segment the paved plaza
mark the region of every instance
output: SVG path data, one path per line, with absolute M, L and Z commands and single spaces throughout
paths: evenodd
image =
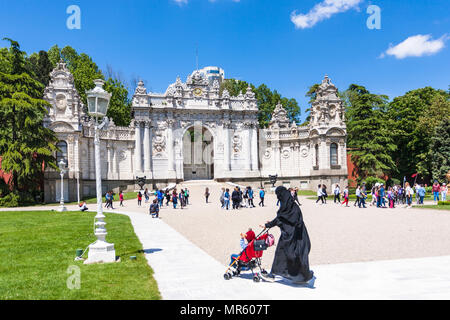
M 153 269 L 163 299 L 234 299 L 288 299 L 450 299 L 450 275 L 447 270 L 450 263 L 450 239 L 447 234 L 450 229 L 450 215 L 444 211 L 416 209 L 379 209 L 375 208 L 359 209 L 352 206 L 348 208 L 335 204 L 329 199 L 327 205 L 320 205 L 304 197 L 300 197 L 304 219 L 310 235 L 312 246 L 310 257 L 311 268 L 317 278 L 314 289 L 294 285 L 280 279 L 274 283 L 264 282 L 254 284 L 249 274 L 227 281 L 222 278 L 231 253 L 239 253 L 239 234 L 252 227 L 256 233 L 260 231 L 258 225 L 274 218 L 277 210 L 275 196 L 269 193 L 266 198 L 266 207 L 248 208 L 237 210 L 221 210 L 219 203 L 220 188 L 233 186 L 209 181 L 198 181 L 183 184 L 177 187 L 189 187 L 191 204 L 182 210 L 164 206 L 160 213 L 161 219 L 152 219 L 148 214 L 148 203 L 139 208 L 135 200 L 126 201 L 125 205 L 109 211 L 128 215 L 143 246 L 149 264 Z M 275 248 L 269 248 L 263 255 L 263 266 L 270 270 Z M 206 204 L 203 195 L 205 186 L 211 190 L 210 203 Z M 278 239 L 280 231 L 276 228 L 270 231 Z M 32 208 L 49 210 L 53 208 L 47 206 Z M 68 210 L 76 210 L 76 206 L 69 206 Z M 89 205 L 93 211 L 96 205 Z

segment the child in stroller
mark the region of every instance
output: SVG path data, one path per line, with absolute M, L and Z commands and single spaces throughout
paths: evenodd
M 236 254 L 231 255 L 231 261 L 224 275 L 224 280 L 229 280 L 234 276 L 239 276 L 241 272 L 251 270 L 254 282 L 258 282 L 262 279 L 261 274 L 267 274 L 267 271 L 262 268 L 261 264 L 261 260 L 263 253 L 266 249 L 274 244 L 274 236 L 268 233 L 269 229 L 264 229 L 257 237 L 250 227 L 246 234 L 241 233 L 241 239 L 240 241 L 242 250 L 240 254 L 236 255 Z M 259 268 L 259 273 L 252 270 L 258 268 Z M 244 243 L 246 239 L 247 243 Z

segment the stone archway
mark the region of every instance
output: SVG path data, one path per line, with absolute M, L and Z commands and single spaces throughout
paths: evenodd
M 214 179 L 214 141 L 212 133 L 206 127 L 195 127 L 193 126 L 186 130 L 185 134 L 183 136 L 183 162 L 184 180 L 210 180 Z

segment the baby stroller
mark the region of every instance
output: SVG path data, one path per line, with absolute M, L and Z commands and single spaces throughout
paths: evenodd
M 224 277 L 225 280 L 230 280 L 232 277 L 240 275 L 241 271 L 251 270 L 254 282 L 260 282 L 262 278 L 261 274 L 268 275 L 267 271 L 262 268 L 261 263 L 261 259 L 264 251 L 269 247 L 273 246 L 275 242 L 274 240 L 274 236 L 268 233 L 269 229 L 264 229 L 256 238 L 249 242 L 247 246 L 237 257 L 233 257 L 228 268 L 225 272 Z M 259 272 L 254 272 L 255 268 L 259 268 Z

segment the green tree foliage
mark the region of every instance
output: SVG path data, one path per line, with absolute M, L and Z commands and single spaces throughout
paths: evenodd
M 396 171 L 395 164 L 390 155 L 397 149 L 386 121 L 386 108 L 388 97 L 383 95 L 378 95 L 370 93 L 365 87 L 352 84 L 347 91 L 343 94 L 348 102 L 348 107 L 346 111 L 346 118 L 348 138 L 347 146 L 353 149 L 351 158 L 355 166 L 356 173 L 360 180 L 364 180 L 367 176 L 382 177 L 384 174 Z
M 44 85 L 44 89 L 49 84 L 50 78 L 50 74 L 53 69 L 53 66 L 49 59 L 48 55 L 46 51 L 41 50 L 38 54 L 32 54 L 28 59 L 29 71 L 28 73 L 34 75 L 34 78 Z
M 392 156 L 399 170 L 398 178 L 403 180 L 403 176 L 409 177 L 414 173 L 420 173 L 427 181 L 431 180 L 431 170 L 430 145 L 432 136 L 439 119 L 448 115 L 448 106 L 449 94 L 443 90 L 439 90 L 429 87 L 408 91 L 405 95 L 395 98 L 388 106 L 388 112 L 387 117 L 391 131 L 399 149 Z
M 446 174 L 450 172 L 450 118 L 448 114 L 435 128 L 435 130 L 431 140 L 430 148 L 431 152 L 431 156 L 432 178 L 442 182 L 446 181 Z
M 2 158 L 2 170 L 12 173 L 12 186 L 15 193 L 23 189 L 31 190 L 35 189 L 43 175 L 43 168 L 49 166 L 57 168 L 53 155 L 56 150 L 55 144 L 56 140 L 54 133 L 43 126 L 43 119 L 47 112 L 47 108 L 51 107 L 42 97 L 43 85 L 25 72 L 25 54 L 21 51 L 18 43 L 12 40 L 7 39 L 11 44 L 10 66 L 11 74 L 0 72 L 0 119 L 2 119 L 2 126 L 0 126 L 0 154 Z
M 131 101 L 128 97 L 128 91 L 120 81 L 116 79 L 110 78 L 105 83 L 104 89 L 112 94 L 111 100 L 109 106 L 107 113 L 107 116 L 113 120 L 117 126 L 129 126 L 131 121 Z
M 267 127 L 277 104 L 281 103 L 286 110 L 289 119 L 298 123 L 300 114 L 300 108 L 296 100 L 292 98 L 291 99 L 281 96 L 275 89 L 273 91 L 264 84 L 257 87 L 244 81 L 232 79 L 227 79 L 221 84 L 220 93 L 226 88 L 229 92 L 231 96 L 238 96 L 240 92 L 245 95 L 249 84 L 255 94 L 257 101 L 259 111 L 258 114 L 259 125 L 262 127 Z

